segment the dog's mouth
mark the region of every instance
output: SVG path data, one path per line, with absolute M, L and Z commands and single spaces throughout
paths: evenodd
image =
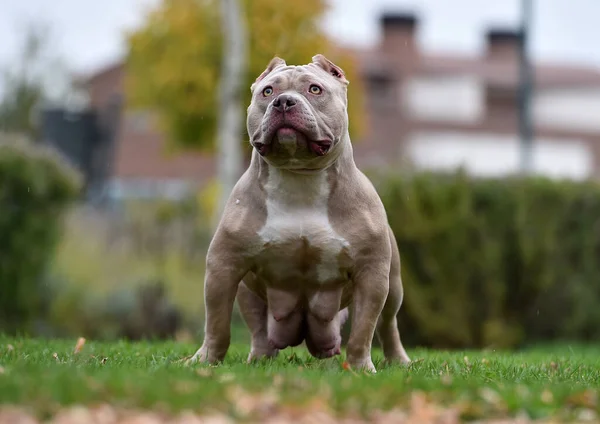
M 317 174 L 323 171 L 325 169 L 317 168 L 286 168 L 287 171 L 298 174 L 307 175 L 312 175 Z
M 309 146 L 310 150 L 316 154 L 318 156 L 323 156 L 327 154 L 331 148 L 332 144 L 333 143 L 329 140 L 319 140 L 315 141 L 311 141 L 309 142 Z
M 255 142 L 254 145 L 254 147 L 258 153 L 262 156 L 264 156 L 268 154 L 270 150 L 270 144 L 268 144 L 260 142 Z
M 330 151 L 333 144 L 332 140 L 327 139 L 317 140 L 312 139 L 305 131 L 289 124 L 287 123 L 271 130 L 269 134 L 265 134 L 262 140 L 268 140 L 268 142 L 256 141 L 258 142 L 253 143 L 254 147 L 261 156 L 265 156 L 271 153 L 273 144 L 278 141 L 287 140 L 290 142 L 294 142 L 304 144 L 310 152 L 317 156 L 324 156 Z
M 289 140 L 292 142 L 299 142 L 302 138 L 311 151 L 318 156 L 323 156 L 329 152 L 332 143 L 328 140 L 311 140 L 309 136 L 303 131 L 292 126 L 284 125 L 277 129 L 273 138 L 273 142 L 276 139 L 280 141 L 285 140 Z

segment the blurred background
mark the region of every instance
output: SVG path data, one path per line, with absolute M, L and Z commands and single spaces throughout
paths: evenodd
M 599 27 L 600 3 L 594 0 L 510 0 L 488 4 L 474 0 L 369 1 L 349 0 L 282 2 L 275 0 L 60 0 L 0 0 L 0 331 L 52 337 L 129 338 L 173 338 L 198 341 L 202 332 L 204 258 L 223 200 L 251 158 L 244 117 L 252 83 L 276 54 L 291 64 L 307 64 L 315 53 L 323 53 L 346 71 L 349 84 L 351 131 L 357 165 L 373 179 L 382 197 L 401 250 L 406 298 L 399 320 L 406 346 L 511 348 L 533 343 L 584 342 L 600 337 L 600 72 Z M 235 317 L 236 339 L 249 339 L 240 317 Z M 235 86 L 241 80 L 239 91 L 222 89 Z

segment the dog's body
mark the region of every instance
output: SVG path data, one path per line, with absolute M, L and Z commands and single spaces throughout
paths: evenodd
M 354 367 L 375 371 L 370 355 L 372 339 L 376 328 L 387 360 L 410 361 L 400 341 L 396 319 L 403 297 L 398 249 L 382 203 L 371 183 L 355 165 L 348 130 L 346 91 L 347 82 L 341 70 L 321 55 L 316 55 L 311 64 L 303 66 L 287 66 L 284 61 L 275 57 L 253 86 L 253 100 L 248 109 L 247 127 L 254 149 L 250 166 L 234 188 L 208 252 L 205 288 L 206 333 L 203 345 L 194 356 L 194 360 L 213 362 L 223 359 L 229 346 L 231 314 L 236 293 L 241 312 L 252 334 L 252 345 L 249 360 L 277 354 L 278 350 L 305 342 L 313 357 L 326 358 L 340 353 L 340 329 L 348 314 L 348 307 L 352 312 L 352 327 L 347 349 L 347 360 Z

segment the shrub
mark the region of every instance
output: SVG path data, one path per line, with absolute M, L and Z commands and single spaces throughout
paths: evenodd
M 13 137 L 0 135 L 0 332 L 28 331 L 33 319 L 40 310 L 42 292 L 39 283 L 45 268 L 60 235 L 61 218 L 69 203 L 75 199 L 81 186 L 79 175 L 51 150 Z
M 596 305 L 600 299 L 600 185 L 593 182 L 580 183 L 548 180 L 541 178 L 471 179 L 461 172 L 451 174 L 421 174 L 389 177 L 378 184 L 401 253 L 405 298 L 399 326 L 407 343 L 450 348 L 479 347 L 511 347 L 524 343 L 561 339 L 568 340 L 592 340 L 600 337 L 600 312 Z
M 96 339 L 129 338 L 152 338 L 173 337 L 176 332 L 198 332 L 202 325 L 204 260 L 207 244 L 194 197 L 181 202 L 152 201 L 127 203 L 120 212 L 86 208 L 72 208 L 65 221 L 65 231 L 47 274 L 48 285 L 52 290 L 52 301 L 48 313 L 46 334 L 67 337 L 83 336 Z M 157 293 L 154 284 L 158 280 L 161 286 L 160 302 L 154 302 L 149 314 L 147 307 L 141 307 L 148 293 Z M 177 325 L 165 332 L 163 325 L 176 321 Z M 143 316 L 151 316 L 157 320 L 147 319 Z

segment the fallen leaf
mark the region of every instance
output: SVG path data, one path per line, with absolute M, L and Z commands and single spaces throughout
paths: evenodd
M 573 406 L 578 407 L 584 407 L 592 409 L 596 408 L 597 402 L 597 396 L 595 392 L 589 389 L 582 392 L 574 394 L 567 398 L 567 403 Z
M 0 423 L 23 424 L 37 424 L 37 420 L 32 417 L 24 410 L 12 407 L 4 407 L 0 409 Z
M 116 423 L 118 422 L 117 412 L 113 406 L 107 405 L 101 405 L 93 408 L 92 413 L 95 419 L 95 423 L 99 424 L 103 424 Z
M 210 369 L 206 368 L 200 368 L 196 371 L 199 376 L 207 378 L 207 377 L 211 377 L 213 374 L 213 373 Z
M 547 389 L 542 392 L 540 397 L 543 403 L 550 404 L 553 402 L 554 398 L 552 392 L 551 392 Z
M 94 418 L 91 411 L 89 409 L 82 406 L 76 406 L 68 408 L 59 411 L 54 418 L 53 422 L 58 423 L 72 424 L 79 423 L 86 423 L 93 422 Z
M 281 387 L 284 381 L 283 375 L 277 374 L 273 377 L 273 386 L 276 387 Z
M 479 390 L 479 392 L 480 396 L 488 403 L 497 406 L 502 403 L 502 399 L 500 395 L 495 391 L 492 389 L 488 387 L 484 387 Z
M 204 424 L 207 422 L 212 422 L 206 419 L 202 419 L 194 414 L 193 412 L 187 411 L 183 411 L 177 419 L 172 422 L 172 424 Z
M 74 349 L 74 354 L 76 354 L 80 353 L 84 346 L 86 342 L 86 339 L 82 337 L 81 336 L 78 340 Z
M 221 375 L 219 379 L 220 382 L 225 383 L 233 381 L 235 379 L 235 375 L 231 373 L 227 373 L 222 375 Z
M 448 386 L 452 384 L 452 379 L 451 375 L 447 374 L 443 374 L 440 379 L 442 384 L 446 386 Z
M 145 411 L 140 413 L 133 416 L 127 417 L 119 422 L 122 424 L 160 424 L 163 422 L 157 414 L 153 412 L 149 411 Z
M 578 414 L 577 413 L 579 420 L 586 422 L 592 422 L 597 419 L 597 415 L 595 411 L 592 409 L 587 409 L 588 408 L 581 410 Z
M 350 365 L 347 361 L 344 361 L 342 364 L 342 369 L 351 373 L 354 375 L 358 375 L 354 370 L 353 371 Z

